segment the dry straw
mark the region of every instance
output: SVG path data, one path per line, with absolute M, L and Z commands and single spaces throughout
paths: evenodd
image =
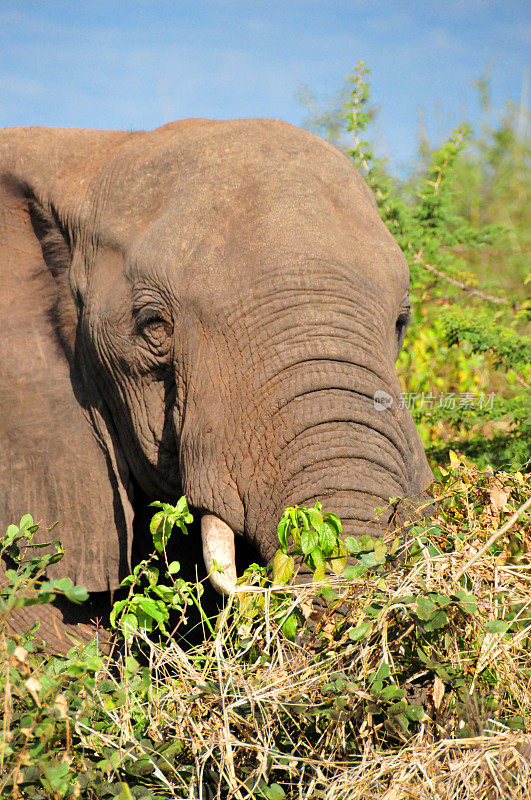
M 336 596 L 316 597 L 320 585 L 284 586 L 283 611 L 276 606 L 274 592 L 255 581 L 232 596 L 217 621 L 215 635 L 198 648 L 186 649 L 175 641 L 157 642 L 140 633 L 133 639 L 137 660 L 142 650 L 149 672 L 149 689 L 144 692 L 127 691 L 132 671 L 110 664 L 98 674 L 94 698 L 100 719 L 98 730 L 85 719 L 71 719 L 72 731 L 84 753 L 104 753 L 107 747 L 117 753 L 114 775 L 124 781 L 133 764 L 148 760 L 150 792 L 160 798 L 346 800 L 524 800 L 531 799 L 531 616 L 529 527 L 522 507 L 529 493 L 528 476 L 482 473 L 460 463 L 439 490 L 442 499 L 436 518 L 407 532 L 398 558 L 348 582 L 330 578 Z M 399 716 L 377 688 L 378 676 L 386 692 L 402 691 L 411 718 L 405 726 L 397 723 Z M 279 623 L 295 607 L 307 624 L 293 642 L 284 637 Z M 111 679 L 122 692 L 124 702 L 109 708 L 100 686 Z M 140 737 L 137 719 L 146 720 Z

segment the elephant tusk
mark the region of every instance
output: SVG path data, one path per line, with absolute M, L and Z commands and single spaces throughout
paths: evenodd
M 234 534 L 231 528 L 222 520 L 211 514 L 204 514 L 201 520 L 201 533 L 204 561 L 211 584 L 220 594 L 229 595 L 235 588 L 237 576 L 235 561 L 235 553 Z M 222 568 L 223 572 L 216 569 L 216 565 Z

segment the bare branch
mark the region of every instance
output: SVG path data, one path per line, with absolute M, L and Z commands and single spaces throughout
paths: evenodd
M 471 287 L 447 275 L 423 260 L 422 252 L 420 251 L 413 256 L 414 262 L 418 264 L 423 268 L 440 278 L 453 285 L 470 294 L 481 297 L 483 299 L 496 304 L 505 304 L 510 305 L 516 310 L 523 310 L 523 306 L 516 304 L 512 305 L 508 299 L 501 297 L 495 297 L 479 290 Z

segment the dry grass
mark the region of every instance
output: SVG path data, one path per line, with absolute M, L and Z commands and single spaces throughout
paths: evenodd
M 216 640 L 206 644 L 202 653 L 184 651 L 174 644 L 160 647 L 145 639 L 153 688 L 148 710 L 153 736 L 182 742 L 181 757 L 167 775 L 178 796 L 260 797 L 258 786 L 278 782 L 292 798 L 401 798 L 438 798 L 452 800 L 530 797 L 531 737 L 507 724 L 517 716 L 525 729 L 531 731 L 530 562 L 524 550 L 513 558 L 502 541 L 498 554 L 480 554 L 480 546 L 512 511 L 509 499 L 519 485 L 504 477 L 484 478 L 480 488 L 468 470 L 451 489 L 462 501 L 449 513 L 434 520 L 439 527 L 420 544 L 414 565 L 396 566 L 386 576 L 357 578 L 347 585 L 335 580 L 337 596 L 324 611 L 314 612 L 315 585 L 289 588 L 287 605 L 297 605 L 311 621 L 310 631 L 293 643 L 283 638 L 271 610 L 271 591 L 255 586 L 242 588 L 243 597 L 233 596 L 218 624 Z M 422 719 L 405 731 L 390 723 L 391 715 L 375 707 L 370 675 L 383 663 L 390 665 L 392 681 L 404 689 L 408 700 L 423 707 Z M 426 638 L 411 612 L 411 597 L 440 595 L 451 597 L 464 583 L 477 604 L 477 613 L 465 613 L 455 604 L 448 606 L 448 624 Z M 431 554 L 432 548 L 459 529 L 459 517 L 466 518 L 470 535 L 446 552 Z M 512 619 L 511 633 L 484 632 L 486 621 Z M 253 597 L 261 597 L 266 613 L 249 620 L 246 612 Z M 357 642 L 349 638 L 350 629 L 369 619 L 373 621 L 366 635 Z M 528 530 L 520 517 L 515 522 L 521 542 L 527 540 Z M 413 651 L 420 646 L 430 657 L 430 664 L 421 664 Z M 194 768 L 185 780 L 181 771 L 183 758 Z M 367 617 L 367 607 L 376 603 L 381 607 L 377 615 Z M 136 741 L 133 729 L 126 738 Z
M 106 768 L 107 777 L 146 787 L 146 796 L 161 798 L 291 798 L 301 800 L 469 800 L 531 799 L 531 614 L 529 529 L 523 512 L 488 552 L 480 552 L 483 544 L 504 526 L 529 495 L 528 477 L 482 474 L 460 464 L 439 491 L 445 498 L 423 537 L 416 527 L 409 533 L 401 559 L 346 583 L 334 578 L 336 597 L 315 607 L 316 585 L 284 588 L 281 612 L 272 590 L 256 583 L 241 587 L 217 621 L 216 635 L 199 648 L 186 651 L 175 643 L 157 643 L 138 633 L 130 643 L 138 660 L 142 651 L 146 666 L 125 660 L 117 673 L 115 664 L 101 670 L 86 708 L 70 720 L 78 754 L 116 755 Z M 375 688 L 375 673 L 385 665 L 383 685 L 404 690 L 402 705 L 415 712 L 406 727 L 397 721 L 400 714 Z M 441 598 L 447 622 L 429 631 L 429 619 L 419 619 L 418 598 Z M 293 643 L 282 634 L 279 622 L 295 606 L 309 623 Z M 507 630 L 488 630 L 491 621 L 505 621 Z M 125 787 L 115 797 L 133 797 Z M 86 721 L 91 711 L 98 724 Z M 465 587 L 466 597 L 455 594 Z
M 516 800 L 525 800 L 531 796 L 531 736 L 502 733 L 488 736 L 459 740 L 442 740 L 432 745 L 414 743 L 395 752 L 381 755 L 370 751 L 365 754 L 362 762 L 355 767 L 347 769 L 328 786 L 324 797 L 328 800 L 434 800 L 491 800 L 495 798 L 512 798 Z

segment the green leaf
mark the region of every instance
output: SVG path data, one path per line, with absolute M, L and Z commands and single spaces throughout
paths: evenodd
M 351 536 L 350 536 L 345 539 L 345 545 L 349 554 L 352 555 L 356 555 L 361 551 L 361 547 L 357 539 Z
M 424 718 L 425 714 L 424 710 L 421 705 L 411 704 L 407 706 L 405 713 L 409 721 L 420 722 Z
M 503 620 L 495 620 L 489 621 L 485 624 L 485 632 L 493 634 L 503 634 L 507 632 L 511 626 L 511 622 Z
M 138 604 L 144 613 L 159 623 L 163 623 L 167 617 L 167 612 L 163 602 L 154 600 L 150 598 L 141 597 Z
M 66 671 L 68 675 L 77 677 L 85 673 L 85 667 L 83 663 L 79 661 L 77 661 L 68 664 Z
M 345 568 L 343 573 L 343 577 L 347 580 L 354 580 L 364 575 L 367 571 L 367 567 L 363 565 L 350 565 Z
M 75 777 L 75 773 L 71 772 L 69 764 L 65 763 L 60 763 L 53 766 L 49 763 L 42 763 L 42 768 L 48 784 L 54 793 L 58 793 L 64 795 L 68 789 L 69 782 Z
M 406 709 L 408 704 L 405 698 L 397 701 L 390 704 L 385 710 L 388 716 L 393 716 L 399 714 L 403 714 Z
M 116 627 L 116 621 L 117 617 L 121 611 L 125 606 L 127 602 L 126 600 L 121 600 L 123 601 L 118 601 L 114 603 L 113 607 L 110 614 L 110 623 L 111 627 Z
M 345 545 L 342 541 L 338 540 L 335 547 L 328 558 L 328 563 L 329 567 L 334 574 L 338 575 L 342 573 L 346 566 L 347 558 L 347 553 Z
M 310 517 L 309 518 L 308 510 L 303 507 L 297 507 L 297 514 L 298 518 L 302 524 L 302 528 L 305 530 L 310 530 L 311 526 Z
M 318 510 L 314 508 L 315 509 L 308 509 L 308 516 L 311 524 L 318 532 L 323 525 L 323 516 Z
M 293 544 L 293 548 L 294 552 L 298 555 L 302 553 L 300 534 L 300 530 L 297 526 L 290 529 Z
M 157 583 L 159 575 L 159 569 L 153 566 L 146 566 L 144 570 L 144 575 L 147 579 L 150 586 L 151 587 L 155 586 Z
M 374 550 L 375 541 L 370 535 L 364 534 L 359 537 L 359 541 L 360 545 L 362 551 L 369 552 Z
M 34 522 L 32 517 L 30 514 L 26 514 L 21 518 L 19 526 L 20 531 L 22 532 L 26 530 L 30 527 L 34 526 Z
M 296 613 L 292 612 L 284 621 L 281 626 L 282 630 L 288 639 L 292 641 L 296 638 L 295 637 L 298 625 L 298 619 Z
M 167 571 L 169 575 L 177 574 L 180 570 L 180 563 L 177 561 L 173 561 L 168 565 L 168 569 Z
M 390 677 L 391 672 L 391 668 L 387 662 L 382 662 L 378 669 L 374 675 L 374 680 L 378 680 L 381 681 L 385 680 Z
M 430 598 L 421 595 L 417 597 L 417 616 L 422 620 L 428 620 L 433 614 L 437 607 Z
M 131 656 L 127 656 L 125 659 L 125 669 L 128 674 L 132 675 L 136 674 L 139 670 L 141 665 L 135 658 Z
M 276 585 L 285 585 L 292 578 L 294 571 L 294 560 L 292 556 L 282 552 L 282 550 L 277 550 L 273 560 L 273 583 Z
M 363 623 L 355 627 L 350 629 L 349 634 L 349 638 L 353 641 L 358 641 L 364 638 L 372 626 L 372 622 L 366 622 L 368 623 Z
M 327 512 L 324 516 L 324 519 L 327 524 L 330 525 L 335 532 L 336 536 L 339 537 L 342 535 L 342 524 L 339 517 L 331 512 Z
M 441 628 L 448 624 L 448 617 L 446 613 L 443 609 L 438 609 L 428 620 L 425 625 L 425 629 L 428 631 L 433 631 Z
M 459 604 L 461 609 L 466 613 L 473 615 L 477 614 L 477 602 L 475 596 L 460 590 L 457 594 L 460 600 Z
M 387 545 L 381 539 L 377 539 L 374 545 L 374 556 L 377 562 L 384 562 L 387 554 Z
M 162 585 L 156 585 L 152 587 L 153 594 L 154 594 L 162 599 L 166 603 L 170 603 L 175 593 L 175 588 Z
M 366 567 L 371 568 L 377 566 L 380 562 L 375 555 L 374 552 L 362 552 L 358 557 L 360 562 Z
M 338 598 L 338 592 L 332 586 L 323 585 L 320 589 L 320 595 L 324 598 L 327 603 L 331 603 Z
M 86 659 L 84 663 L 87 670 L 96 672 L 102 669 L 103 663 L 102 659 L 96 656 L 91 656 Z
M 150 522 L 150 531 L 152 535 L 155 548 L 159 553 L 163 551 L 162 543 L 165 520 L 165 516 L 163 510 L 154 514 Z
M 82 585 L 71 585 L 64 589 L 64 593 L 68 600 L 75 603 L 82 603 L 88 600 L 88 592 L 86 588 Z
M 396 555 L 397 552 L 401 543 L 401 541 L 399 537 L 394 537 L 393 541 L 389 550 L 389 554 L 392 556 Z
M 417 596 L 413 595 L 405 595 L 396 598 L 396 603 L 398 604 L 409 605 L 416 602 L 417 598 Z
M 306 556 L 314 550 L 318 545 L 319 541 L 317 532 L 313 530 L 309 529 L 302 530 L 300 535 L 301 541 L 301 545 L 303 553 Z
M 285 800 L 286 796 L 284 791 L 281 786 L 277 783 L 273 783 L 266 789 L 265 793 L 268 800 Z
M 280 545 L 282 552 L 287 553 L 287 532 L 289 523 L 289 519 L 283 515 L 277 527 L 277 535 Z
M 396 717 L 397 721 L 404 732 L 407 733 L 409 728 L 409 722 L 407 718 L 407 717 L 402 714 L 401 714 Z
M 435 593 L 431 593 L 430 596 L 433 601 L 441 608 L 443 608 L 450 604 L 452 601 L 450 597 L 446 595 L 437 594 Z
M 380 618 L 383 608 L 383 604 L 377 601 L 373 601 L 372 603 L 367 606 L 363 608 L 363 612 L 370 618 Z
M 64 549 L 58 539 L 53 543 L 56 548 L 56 553 L 48 554 L 42 558 L 45 560 L 47 565 L 52 565 L 59 562 L 63 558 L 64 554 Z
M 6 538 L 13 540 L 14 537 L 19 535 L 19 529 L 16 525 L 12 524 L 10 524 L 7 529 L 6 532 Z
M 405 696 L 405 690 L 402 689 L 394 685 L 390 685 L 383 688 L 380 694 L 381 699 L 388 701 L 394 701 L 403 699 Z
M 187 501 L 186 496 L 182 496 L 178 501 L 175 508 L 176 515 L 181 516 L 191 516 L 189 510 Z M 194 519 L 192 518 L 191 522 Z
M 326 564 L 323 554 L 319 546 L 316 546 L 308 555 L 306 561 L 314 572 L 313 581 L 316 582 L 324 580 Z
M 336 531 L 327 523 L 323 523 L 319 530 L 318 537 L 319 544 L 325 556 L 329 556 L 337 546 L 338 541 Z
M 126 613 L 121 617 L 120 622 L 120 627 L 125 630 L 125 629 L 130 628 L 134 630 L 139 630 L 139 619 L 135 613 Z

